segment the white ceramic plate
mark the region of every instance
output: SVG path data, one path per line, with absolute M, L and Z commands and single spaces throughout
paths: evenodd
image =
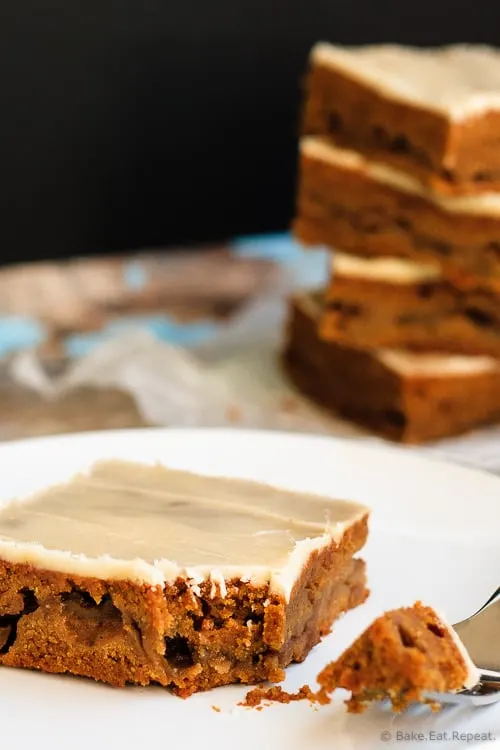
M 406 450 L 368 446 L 326 438 L 226 430 L 144 430 L 57 437 L 0 445 L 0 501 L 30 492 L 67 477 L 98 459 L 116 457 L 149 462 L 160 461 L 170 466 L 265 481 L 287 487 L 357 499 L 373 508 L 370 540 L 363 554 L 367 561 L 372 594 L 365 605 L 347 614 L 304 664 L 289 667 L 285 688 L 293 691 L 305 683 L 313 685 L 319 669 L 342 650 L 376 616 L 388 608 L 413 603 L 417 598 L 440 609 L 454 622 L 473 612 L 500 583 L 500 480 L 486 474 L 419 457 Z M 88 750 L 94 748 L 197 750 L 315 749 L 338 750 L 379 747 L 492 747 L 500 742 L 500 706 L 473 710 L 455 707 L 434 715 L 422 707 L 395 719 L 385 707 L 375 707 L 361 716 L 346 715 L 340 692 L 333 705 L 315 709 L 305 702 L 267 707 L 260 711 L 238 707 L 248 688 L 225 687 L 181 701 L 161 688 L 115 690 L 89 681 L 0 668 L 0 747 L 21 750 Z M 490 733 L 490 739 L 466 739 L 465 734 Z

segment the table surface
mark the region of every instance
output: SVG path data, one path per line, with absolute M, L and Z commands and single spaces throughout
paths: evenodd
M 182 346 L 209 338 L 212 325 L 224 328 L 245 305 L 260 297 L 276 278 L 278 270 L 297 260 L 298 248 L 287 235 L 241 239 L 227 245 L 169 252 L 156 251 L 138 252 L 126 256 L 82 259 L 0 268 L 0 367 L 22 350 L 35 349 L 47 372 L 61 372 L 71 362 L 88 354 L 103 341 L 121 333 L 129 326 L 141 326 L 162 340 Z M 114 388 L 80 388 L 55 400 L 12 382 L 11 378 L 0 374 L 0 440 L 66 432 L 144 426 L 147 422 L 128 393 Z
M 232 426 L 318 433 L 373 441 L 378 439 L 312 405 L 292 388 L 279 368 L 278 351 L 282 346 L 288 295 L 297 290 L 320 288 L 329 279 L 330 255 L 324 249 L 304 250 L 287 235 L 241 238 L 223 246 L 172 252 L 137 252 L 121 257 L 75 260 L 62 263 L 43 263 L 0 269 L 0 440 L 80 431 L 142 427 L 153 424 L 173 426 Z M 500 426 L 492 427 L 422 448 L 444 458 L 500 473 Z

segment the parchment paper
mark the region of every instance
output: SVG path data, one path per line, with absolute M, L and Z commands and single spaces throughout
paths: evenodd
M 279 287 L 252 301 L 207 342 L 187 349 L 158 340 L 150 333 L 138 327 L 99 345 L 86 357 L 72 364 L 62 376 L 48 377 L 34 351 L 25 351 L 11 358 L 6 366 L 9 377 L 16 383 L 54 400 L 83 387 L 92 386 L 117 388 L 132 395 L 142 418 L 148 423 L 172 426 L 226 426 L 269 429 L 333 435 L 375 443 L 384 442 L 341 420 L 336 419 L 302 399 L 287 382 L 279 366 L 279 353 L 282 345 L 287 296 L 297 284 L 284 277 Z M 407 448 L 500 473 L 500 429 L 495 427 L 421 448 Z

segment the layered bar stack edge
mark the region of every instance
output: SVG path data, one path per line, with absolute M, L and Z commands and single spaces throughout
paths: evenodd
M 497 360 L 500 349 L 500 52 L 489 47 L 460 45 L 426 50 L 388 45 L 346 48 L 320 43 L 311 50 L 299 154 L 299 178 L 294 234 L 305 245 L 330 247 L 333 251 L 331 280 L 326 288 L 291 302 L 289 333 L 285 360 L 294 382 L 324 405 L 394 439 L 418 442 L 454 434 L 499 418 L 500 389 Z M 380 372 L 387 381 L 398 382 L 390 407 L 381 409 Z M 386 366 L 387 358 L 404 364 L 405 374 Z M 302 333 L 297 344 L 297 319 L 310 337 L 308 346 Z M 430 425 L 432 408 L 437 408 L 436 424 Z M 363 366 L 362 376 L 350 371 Z M 421 372 L 433 380 L 422 383 Z

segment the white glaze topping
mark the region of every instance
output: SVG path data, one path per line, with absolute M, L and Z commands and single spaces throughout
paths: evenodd
M 441 279 L 441 273 L 439 268 L 430 264 L 419 263 L 406 259 L 383 257 L 384 258 L 360 257 L 335 251 L 332 262 L 332 269 L 334 277 L 339 277 L 353 278 L 373 281 L 386 282 L 393 284 L 410 284 L 421 283 Z
M 490 110 L 500 110 L 500 50 L 480 45 L 454 45 L 447 47 L 428 49 L 413 48 L 394 45 L 379 45 L 360 47 L 340 47 L 321 42 L 312 49 L 311 56 L 312 63 L 327 66 L 341 71 L 350 77 L 370 87 L 386 97 L 425 109 L 435 111 L 455 121 L 482 114 Z
M 468 652 L 454 628 L 449 624 L 441 612 L 434 609 L 434 611 L 444 629 L 446 629 L 454 642 L 459 652 L 465 663 L 467 671 L 467 676 L 465 681 L 463 687 L 469 689 L 475 686 L 480 681 L 480 671 L 474 664 Z
M 287 597 L 312 552 L 334 541 L 340 542 L 345 531 L 368 512 L 364 506 L 347 501 L 289 492 L 261 484 L 240 480 L 202 476 L 158 466 L 148 466 L 117 461 L 107 461 L 95 465 L 90 473 L 78 475 L 71 482 L 50 488 L 28 499 L 9 501 L 0 511 L 0 558 L 15 562 L 28 562 L 40 568 L 101 578 L 125 579 L 161 585 L 180 576 L 188 579 L 194 590 L 205 579 L 212 580 L 212 597 L 217 592 L 225 596 L 227 578 L 243 578 L 257 584 L 270 583 L 272 589 Z
M 473 376 L 480 374 L 499 370 L 498 362 L 493 358 L 485 356 L 469 356 L 412 352 L 404 350 L 388 349 L 379 349 L 376 353 L 377 358 L 389 368 L 403 375 L 416 376 L 462 376 L 466 375 Z
M 302 139 L 300 145 L 301 153 L 310 158 L 323 162 L 330 163 L 347 170 L 357 172 L 376 182 L 389 186 L 405 193 L 422 197 L 442 210 L 451 213 L 476 215 L 488 217 L 500 217 L 500 193 L 483 193 L 453 196 L 437 195 L 416 179 L 392 167 L 367 159 L 357 152 L 341 148 L 319 137 L 309 136 Z

